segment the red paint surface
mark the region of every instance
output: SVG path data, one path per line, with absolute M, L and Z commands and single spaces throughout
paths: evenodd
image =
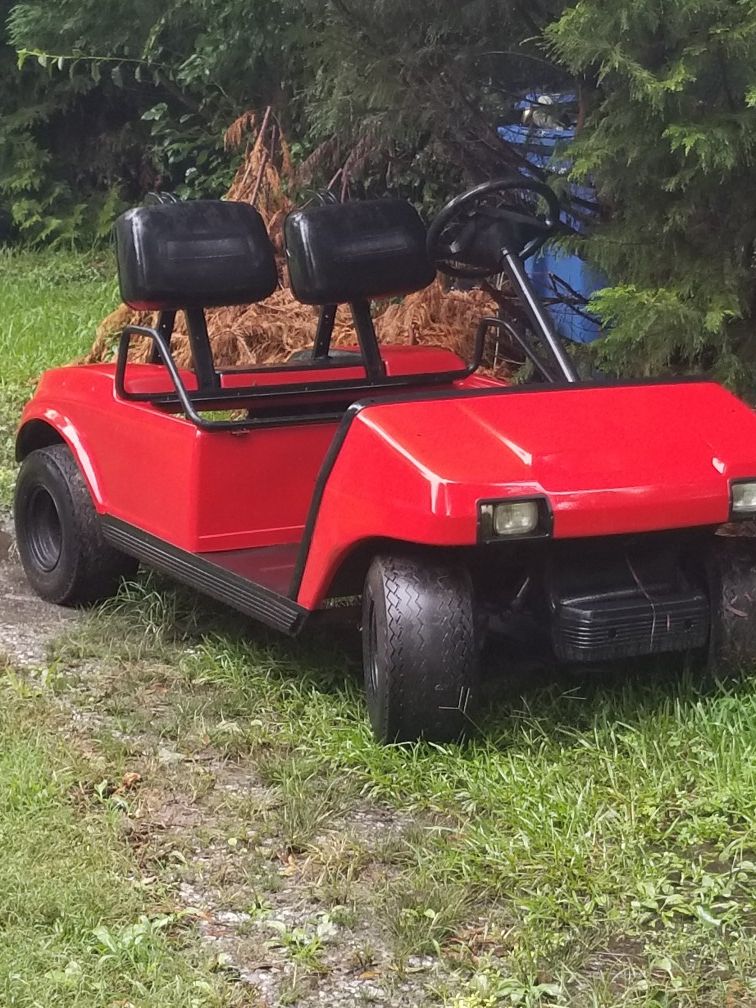
M 756 477 L 756 415 L 736 398 L 711 382 L 526 391 L 443 400 L 435 390 L 421 389 L 425 401 L 369 406 L 355 417 L 325 487 L 298 601 L 311 608 L 321 602 L 341 561 L 361 542 L 378 537 L 443 546 L 474 544 L 479 500 L 483 499 L 544 495 L 553 509 L 555 538 L 571 538 L 720 524 L 728 519 L 730 479 Z M 301 539 L 317 477 L 339 423 L 333 421 L 240 432 L 199 432 L 189 421 L 146 404 L 121 402 L 114 395 L 112 364 L 60 369 L 46 374 L 22 421 L 42 420 L 55 427 L 74 450 L 99 509 L 191 552 L 235 550 L 297 542 Z M 455 362 L 446 351 L 386 347 L 384 352 L 391 374 L 447 369 Z M 155 364 L 130 366 L 129 388 L 168 389 L 163 369 Z M 261 383 L 302 381 L 302 373 L 278 371 L 252 377 Z M 471 388 L 501 388 L 483 376 L 458 384 Z M 350 367 L 306 379 L 360 377 Z M 225 382 L 249 381 L 251 376 L 232 375 Z
M 545 495 L 551 503 L 555 538 L 575 538 L 721 524 L 729 518 L 729 479 L 756 476 L 756 416 L 745 404 L 712 382 L 662 385 L 578 388 L 374 406 L 358 414 L 327 483 L 298 600 L 308 607 L 319 604 L 342 560 L 358 543 L 378 536 L 439 545 L 464 545 L 476 542 L 477 503 L 483 499 Z
M 63 368 L 45 373 L 21 423 L 40 418 L 57 428 L 76 454 L 100 513 L 108 513 L 190 552 L 225 551 L 300 541 L 319 471 L 339 421 L 268 428 L 244 432 L 202 432 L 181 416 L 159 410 L 148 403 L 123 402 L 115 396 L 113 364 Z M 384 356 L 390 376 L 462 368 L 462 360 L 448 350 L 420 347 L 385 347 Z M 253 374 L 241 372 L 223 375 L 224 386 L 295 384 L 317 381 L 363 380 L 365 371 L 361 367 L 314 371 L 271 370 Z M 131 392 L 168 393 L 173 389 L 163 366 L 133 364 L 127 370 L 126 389 Z M 189 389 L 197 388 L 192 372 L 180 372 Z M 341 394 L 345 407 L 360 393 Z M 254 398 L 233 404 L 254 408 Z

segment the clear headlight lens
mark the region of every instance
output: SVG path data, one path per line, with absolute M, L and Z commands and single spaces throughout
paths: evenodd
M 731 488 L 732 512 L 733 516 L 756 514 L 756 480 L 753 481 L 733 483 Z
M 502 537 L 532 534 L 539 526 L 539 507 L 537 501 L 519 501 L 515 502 L 487 503 L 480 506 L 481 525 L 483 530 L 484 538 Z

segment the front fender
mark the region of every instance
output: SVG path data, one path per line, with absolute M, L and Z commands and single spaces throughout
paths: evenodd
M 352 407 L 337 437 L 308 526 L 310 547 L 302 566 L 298 600 L 310 608 L 322 601 L 341 562 L 363 541 L 380 538 L 441 548 L 476 544 L 478 505 L 481 500 L 544 497 L 550 502 L 554 539 L 574 539 L 720 525 L 729 520 L 731 481 L 756 478 L 756 417 L 749 407 L 712 382 L 668 380 L 622 384 L 527 387 L 442 391 Z
M 348 414 L 335 440 L 321 474 L 305 536 L 296 601 L 309 609 L 316 608 L 327 596 L 331 583 L 345 560 L 365 542 L 380 540 L 445 547 L 473 545 L 477 539 L 476 510 L 454 481 L 447 481 L 423 465 L 417 457 L 395 442 L 373 421 L 371 408 L 356 407 Z

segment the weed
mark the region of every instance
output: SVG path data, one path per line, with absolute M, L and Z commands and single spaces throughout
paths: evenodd
M 327 781 L 301 768 L 293 758 L 277 766 L 274 772 L 268 771 L 269 780 L 278 787 L 280 798 L 276 813 L 276 827 L 286 851 L 303 852 L 332 817 L 337 809 L 339 800 L 339 791 L 334 781 Z
M 39 693 L 12 693 L 4 681 L 0 683 L 0 901 L 3 908 L 0 935 L 0 1003 L 9 1006 L 53 1005 L 103 1008 L 135 1000 L 145 1008 L 166 1008 L 180 1004 L 208 1007 L 235 1003 L 235 995 L 220 981 L 211 980 L 170 942 L 169 933 L 177 924 L 176 918 L 157 913 L 145 902 L 144 891 L 132 881 L 138 874 L 119 833 L 119 812 L 109 803 L 75 804 L 69 799 L 79 792 L 78 781 L 96 779 L 98 771 L 79 752 L 61 741 L 61 726 Z
M 318 970 L 322 967 L 321 960 L 323 948 L 323 942 L 318 933 L 306 928 L 290 926 L 281 921 L 275 920 L 268 920 L 268 927 L 275 933 L 275 937 L 269 940 L 268 946 L 282 948 L 287 951 L 294 962 L 311 970 Z
M 440 955 L 443 943 L 469 918 L 471 910 L 471 893 L 462 886 L 447 884 L 437 884 L 433 879 L 417 871 L 407 874 L 401 879 L 392 882 L 382 901 L 384 922 L 392 938 L 395 961 L 402 970 L 410 957 L 426 954 Z

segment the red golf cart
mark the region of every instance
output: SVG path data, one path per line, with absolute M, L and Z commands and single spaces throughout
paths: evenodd
M 393 200 L 325 204 L 294 211 L 286 221 L 285 239 L 291 287 L 299 301 L 322 308 L 311 350 L 282 365 L 228 371 L 215 367 L 203 310 L 262 301 L 278 284 L 273 248 L 259 214 L 248 204 L 208 201 L 154 205 L 129 211 L 116 224 L 122 299 L 133 308 L 159 312 L 156 328 L 126 328 L 115 364 L 63 367 L 46 373 L 20 421 L 15 517 L 20 555 L 31 585 L 43 598 L 67 606 L 102 600 L 143 562 L 289 635 L 303 631 L 309 615 L 335 597 L 361 595 L 365 682 L 371 723 L 380 741 L 453 740 L 470 724 L 478 692 L 478 663 L 482 642 L 511 616 L 527 614 L 559 662 L 591 662 L 676 651 L 709 651 L 730 658 L 750 657 L 754 577 L 735 540 L 715 535 L 722 524 L 756 515 L 756 418 L 746 405 L 711 381 L 683 379 L 582 383 L 524 273 L 523 262 L 553 232 L 560 212 L 554 193 L 538 183 L 513 179 L 480 185 L 447 205 L 428 230 L 410 204 Z M 472 362 L 445 349 L 378 345 L 369 301 L 416 291 L 431 283 L 437 268 L 457 276 L 507 273 L 532 325 L 530 337 L 497 318 L 481 319 Z M 521 343 L 538 379 L 530 384 L 509 385 L 479 373 L 487 335 L 500 329 Z M 170 350 L 176 312 L 185 312 L 194 367 L 180 370 Z M 354 350 L 331 349 L 335 311 L 343 303 L 351 307 L 356 339 Z M 148 337 L 154 349 L 150 363 L 131 363 L 128 349 L 135 336 Z M 735 599 L 744 619 L 735 624 L 722 618 Z

